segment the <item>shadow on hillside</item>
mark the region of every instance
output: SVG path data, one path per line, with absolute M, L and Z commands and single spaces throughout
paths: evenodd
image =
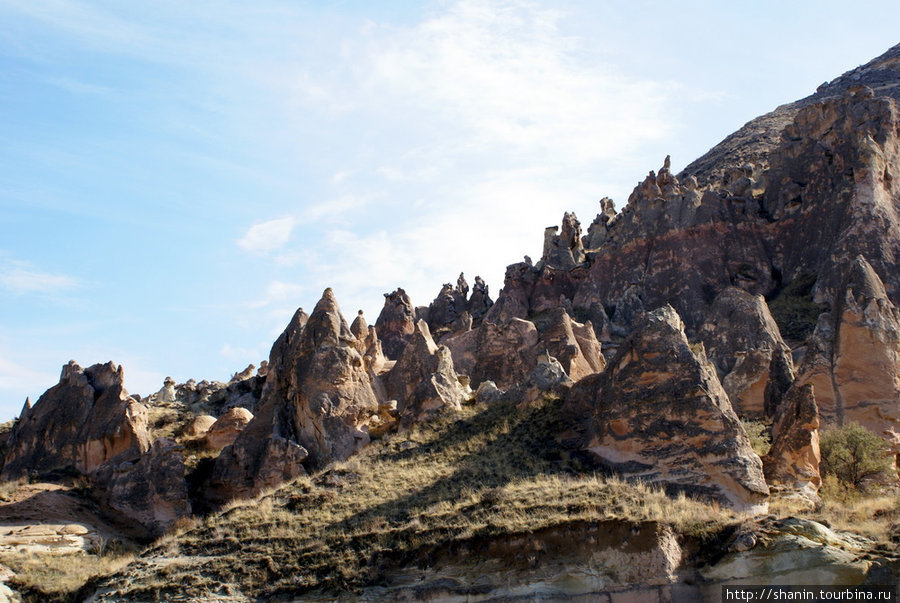
M 454 448 L 472 445 L 471 441 L 489 433 L 493 436 L 484 445 L 476 445 L 456 461 L 458 468 L 451 474 L 418 491 L 385 502 L 330 526 L 326 530 L 340 532 L 354 529 L 373 519 L 381 517 L 396 525 L 407 521 L 414 515 L 441 501 L 455 501 L 474 492 L 481 492 L 485 506 L 490 504 L 490 491 L 515 481 L 545 474 L 571 474 L 603 471 L 586 455 L 574 454 L 563 449 L 555 438 L 562 428 L 559 412 L 561 401 L 548 400 L 520 412 L 510 403 L 495 403 L 471 418 L 458 420 L 445 429 L 434 429 L 432 441 L 404 450 L 386 450 L 373 458 L 386 464 L 421 460 L 424 467 L 431 457 L 452 454 Z

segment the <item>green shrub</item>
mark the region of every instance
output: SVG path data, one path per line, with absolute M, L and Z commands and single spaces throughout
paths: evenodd
M 754 452 L 761 457 L 765 456 L 771 448 L 771 427 L 767 423 L 757 420 L 746 420 L 742 419 L 741 422 L 750 440 Z
M 887 475 L 893 466 L 887 453 L 885 441 L 857 423 L 852 423 L 841 427 L 823 431 L 820 435 L 821 464 L 820 471 L 823 476 L 833 475 L 842 483 L 858 489 L 863 486 L 865 480 Z

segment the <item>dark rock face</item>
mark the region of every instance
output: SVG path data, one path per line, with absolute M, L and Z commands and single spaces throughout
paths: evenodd
M 844 263 L 862 253 L 882 280 L 891 299 L 900 299 L 900 276 L 893 259 L 900 256 L 900 182 L 894 173 L 900 159 L 900 113 L 896 104 L 900 94 L 899 46 L 882 57 L 825 87 L 817 94 L 753 122 L 677 176 L 670 172 L 669 161 L 638 185 L 619 214 L 607 198 L 584 239 L 577 243 L 570 235 L 578 230 L 574 216 L 564 215 L 562 231 L 548 230 L 543 260 L 533 267 L 527 262 L 508 267 L 504 288 L 486 320 L 521 318 L 568 303 L 578 317 L 591 311 L 591 307 L 620 308 L 620 316 L 610 316 L 621 337 L 633 326 L 637 297 L 645 309 L 671 303 L 683 318 L 692 337 L 702 325 L 718 293 L 731 286 L 755 295 L 774 296 L 797 279 L 813 276 L 815 302 L 829 301 L 840 284 Z
M 71 361 L 63 367 L 59 383 L 45 392 L 33 406 L 24 410 L 10 438 L 2 477 L 6 480 L 14 480 L 32 473 L 42 474 L 60 470 L 74 470 L 87 475 L 104 463 L 134 460 L 150 447 L 150 437 L 147 427 L 146 408 L 129 396 L 123 385 L 123 370 L 112 363 L 96 364 L 86 369 Z
M 436 341 L 440 341 L 444 337 L 464 332 L 479 324 L 493 304 L 488 292 L 488 287 L 480 276 L 476 276 L 472 296 L 468 298 L 469 286 L 463 273 L 459 274 L 456 287 L 448 283 L 443 285 L 442 289 L 426 310 L 418 314 L 418 318 L 425 319 Z
M 860 255 L 849 264 L 838 295 L 833 303 L 833 312 L 823 314 L 809 343 L 805 359 L 798 373 L 797 385 L 808 384 L 813 385 L 823 425 L 840 425 L 857 422 L 885 439 L 893 454 L 900 453 L 900 320 L 900 312 L 890 300 L 885 287 L 873 267 Z
M 819 466 L 821 458 L 819 446 L 819 415 L 812 386 L 808 384 L 792 388 L 785 394 L 784 401 L 777 414 L 772 428 L 773 444 L 769 452 L 763 459 L 766 481 L 770 484 L 782 484 L 798 490 L 809 489 L 815 492 L 821 484 Z
M 272 348 L 265 390 L 257 413 L 231 446 L 225 448 L 216 461 L 211 480 L 210 499 L 215 502 L 238 496 L 250 495 L 304 473 L 307 467 L 314 470 L 331 461 L 344 459 L 368 442 L 367 422 L 378 412 L 378 403 L 371 379 L 371 374 L 357 348 L 359 344 L 340 312 L 332 291 L 327 288 L 308 320 L 300 310 Z
M 99 493 L 103 504 L 139 523 L 147 529 L 151 536 L 158 536 L 180 518 L 191 516 L 191 510 L 182 449 L 172 439 L 158 438 L 148 451 L 135 461 L 119 463 L 107 463 L 98 468 L 92 477 L 92 482 Z
M 735 287 L 730 287 L 723 290 L 713 303 L 708 317 L 699 330 L 698 337 L 704 344 L 708 358 L 714 365 L 735 411 L 740 415 L 759 418 L 774 415 L 784 393 L 793 382 L 794 372 L 791 351 L 784 341 L 764 299 Z
M 385 295 L 385 304 L 376 321 L 375 327 L 381 341 L 384 354 L 387 358 L 396 360 L 402 352 L 405 346 L 415 329 L 415 310 L 408 295 L 401 287 L 393 292 Z
M 692 350 L 684 333 L 684 325 L 673 308 L 667 306 L 646 314 L 612 359 L 605 372 L 587 377 L 574 385 L 567 396 L 564 410 L 569 430 L 560 436 L 565 445 L 590 451 L 605 465 L 628 479 L 638 479 L 721 502 L 749 512 L 766 509 L 768 490 L 763 477 L 762 466 L 712 367 Z

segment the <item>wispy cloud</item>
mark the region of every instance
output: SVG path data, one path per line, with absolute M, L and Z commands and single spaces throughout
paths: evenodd
M 296 219 L 290 216 L 253 224 L 237 242 L 240 247 L 247 251 L 254 253 L 265 253 L 274 251 L 284 246 L 290 239 L 296 223 Z
M 78 279 L 65 275 L 39 271 L 30 264 L 26 262 L 11 260 L 0 261 L 0 286 L 15 294 L 56 294 L 76 288 L 80 285 Z

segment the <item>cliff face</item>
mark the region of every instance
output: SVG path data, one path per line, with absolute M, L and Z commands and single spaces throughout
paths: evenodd
M 900 187 L 896 179 L 900 145 L 900 83 L 900 45 L 870 63 L 839 78 L 811 96 L 751 122 L 676 176 L 670 172 L 668 160 L 636 187 L 620 213 L 615 213 L 608 198 L 601 201 L 601 210 L 583 238 L 575 216 L 566 213 L 561 231 L 549 228 L 542 258 L 535 266 L 524 263 L 509 267 L 505 286 L 488 317 L 525 317 L 568 301 L 576 312 L 587 314 L 601 306 L 609 313 L 627 295 L 639 297 L 644 307 L 655 308 L 669 302 L 684 319 L 690 335 L 695 333 L 718 293 L 731 285 L 771 299 L 800 277 L 813 277 L 815 302 L 828 302 L 841 282 L 844 264 L 861 253 L 870 263 L 895 301 L 900 293 L 900 274 L 893 268 L 900 253 Z M 609 318 L 628 327 L 627 316 Z

